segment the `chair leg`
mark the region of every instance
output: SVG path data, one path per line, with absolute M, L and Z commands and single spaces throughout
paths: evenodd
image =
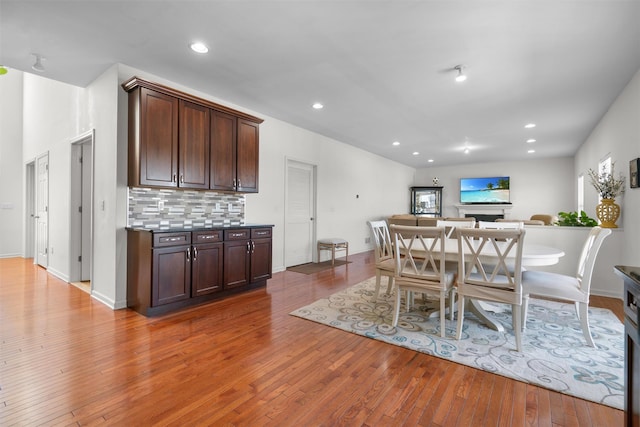
M 579 316 L 584 336 L 586 340 L 588 345 L 592 347 L 596 347 L 591 334 L 588 319 L 588 304 L 584 303 L 579 303 L 579 310 L 580 314 Z
M 453 321 L 454 320 L 455 302 L 455 290 L 453 287 L 450 291 L 449 297 L 450 299 L 449 304 L 450 316 L 450 320 Z
M 518 305 L 512 305 L 512 316 L 513 326 L 516 342 L 516 348 L 518 352 L 522 352 L 522 328 L 521 324 L 522 320 L 522 306 Z
M 524 295 L 523 297 L 521 313 L 522 313 L 521 318 L 521 329 L 523 332 L 526 328 L 526 321 L 528 313 L 528 311 L 529 295 Z
M 376 270 L 376 284 L 373 297 L 373 302 L 377 301 L 378 296 L 380 288 L 381 282 L 381 274 L 380 270 Z
M 388 276 L 388 282 L 387 291 L 387 295 L 391 295 L 391 294 L 393 287 L 394 279 L 392 276 Z
M 576 314 L 579 320 L 580 318 L 581 320 L 581 315 L 580 311 L 581 307 L 580 308 L 580 303 L 576 301 L 574 303 Z
M 399 319 L 400 303 L 400 297 L 401 289 L 398 288 L 396 291 L 396 295 L 394 307 L 394 315 L 392 325 L 394 327 L 396 327 Z
M 458 316 L 456 334 L 456 339 L 459 340 L 461 339 L 463 322 L 464 312 L 464 296 L 460 295 L 458 297 Z
M 446 308 L 446 293 L 441 291 L 440 296 L 440 319 L 441 337 L 444 338 L 446 334 L 446 327 L 445 318 L 446 312 L 445 314 Z

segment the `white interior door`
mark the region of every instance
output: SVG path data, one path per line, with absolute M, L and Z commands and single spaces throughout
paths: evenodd
M 314 165 L 288 160 L 287 165 L 285 228 L 285 266 L 287 267 L 312 262 L 315 230 L 315 169 Z
M 44 267 L 48 267 L 48 209 L 49 193 L 48 189 L 49 167 L 49 163 L 48 152 L 37 158 L 36 167 L 37 180 L 36 197 L 36 263 Z
M 92 167 L 93 159 L 91 143 L 82 143 L 82 160 L 81 164 L 82 168 L 81 177 L 81 198 L 82 202 L 81 217 L 81 281 L 89 281 L 91 277 L 92 236 L 92 174 L 93 176 Z
M 36 208 L 36 202 L 35 198 L 36 192 L 36 166 L 35 159 L 25 165 L 25 215 L 24 258 L 35 258 L 35 248 Z

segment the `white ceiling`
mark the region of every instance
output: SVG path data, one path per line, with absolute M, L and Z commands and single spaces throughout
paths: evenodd
M 114 63 L 122 63 L 417 168 L 470 163 L 573 155 L 630 79 L 640 68 L 640 0 L 546 0 L 318 1 L 95 1 L 0 1 L 0 64 L 31 73 L 35 52 L 45 56 L 43 77 L 85 87 Z M 196 39 L 210 45 L 209 55 L 197 55 L 187 48 Z M 453 66 L 466 64 L 468 80 L 461 84 L 454 82 Z M 315 100 L 326 106 L 319 111 L 310 108 Z M 529 121 L 538 124 L 534 130 L 523 129 Z M 538 140 L 531 145 L 524 142 L 531 136 Z M 461 152 L 467 143 L 470 154 Z

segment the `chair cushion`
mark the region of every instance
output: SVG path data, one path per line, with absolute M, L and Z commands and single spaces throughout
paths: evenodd
M 318 240 L 318 243 L 325 244 L 345 244 L 348 242 L 344 239 L 340 238 L 324 238 Z
M 523 294 L 529 294 L 535 296 L 563 299 L 581 302 L 588 302 L 589 297 L 580 288 L 580 282 L 574 277 L 556 273 L 542 271 L 526 270 L 522 275 Z
M 376 268 L 383 270 L 390 271 L 392 272 L 395 271 L 395 259 L 393 258 L 387 258 L 376 264 Z

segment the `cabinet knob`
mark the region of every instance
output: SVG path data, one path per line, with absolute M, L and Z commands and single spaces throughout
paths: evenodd
M 175 174 L 173 174 L 172 178 L 172 182 L 176 182 L 177 178 L 177 175 Z
M 189 262 L 191 258 L 190 252 L 190 248 L 186 250 L 186 256 L 187 262 Z
M 184 183 L 184 175 L 181 174 L 180 177 L 180 183 Z
M 193 250 L 193 259 L 194 261 L 197 260 L 197 248 L 194 247 Z

